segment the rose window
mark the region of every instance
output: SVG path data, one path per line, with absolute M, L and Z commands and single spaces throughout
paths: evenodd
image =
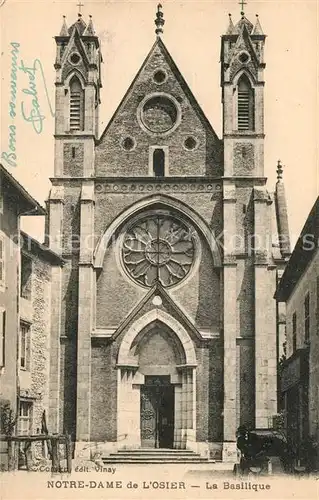
M 176 284 L 186 277 L 190 270 L 194 259 L 195 247 L 194 237 L 191 229 L 176 218 L 161 215 L 152 217 L 139 221 L 128 230 L 124 237 L 122 252 L 123 260 L 126 269 L 130 276 L 137 282 L 142 285 L 150 287 L 159 282 L 163 287 L 168 287 Z

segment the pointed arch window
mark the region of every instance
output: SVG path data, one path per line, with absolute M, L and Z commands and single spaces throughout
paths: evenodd
M 254 120 L 255 108 L 254 90 L 247 76 L 243 75 L 239 80 L 238 84 L 237 93 L 237 108 L 238 126 L 238 130 L 254 130 L 255 126 Z
M 81 84 L 78 78 L 75 75 L 70 82 L 70 130 L 75 131 L 84 130 L 84 92 L 82 88 Z

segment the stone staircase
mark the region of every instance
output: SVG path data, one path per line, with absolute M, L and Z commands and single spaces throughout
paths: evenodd
M 201 456 L 201 455 L 190 450 L 166 449 L 159 449 L 146 448 L 142 449 L 131 449 L 133 450 L 125 449 L 119 450 L 106 456 L 102 456 L 102 460 L 104 464 L 125 464 L 150 463 L 154 464 L 173 463 L 183 464 L 192 463 L 208 463 L 207 458 Z

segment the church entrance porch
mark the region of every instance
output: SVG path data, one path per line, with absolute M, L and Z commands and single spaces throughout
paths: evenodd
M 145 376 L 145 385 L 141 385 L 141 405 L 140 410 L 141 442 L 142 448 L 173 448 L 174 440 L 174 386 L 170 384 L 170 376 Z
M 117 367 L 118 371 L 117 402 L 117 449 L 152 448 L 172 448 L 177 449 L 196 448 L 196 360 L 195 351 L 192 341 L 182 326 L 168 314 L 163 311 L 153 310 L 135 323 L 123 338 L 119 350 Z

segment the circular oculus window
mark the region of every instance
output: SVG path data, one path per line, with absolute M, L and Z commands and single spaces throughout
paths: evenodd
M 129 137 L 127 137 L 123 139 L 121 144 L 123 149 L 126 151 L 132 151 L 135 147 L 136 143 L 134 139 L 133 138 L 128 136 Z
M 166 133 L 171 131 L 178 126 L 180 118 L 180 110 L 178 102 L 173 97 L 166 94 L 153 94 L 153 95 L 143 100 L 140 106 L 140 117 L 141 123 L 145 128 L 147 130 L 153 133 Z
M 195 255 L 195 240 L 191 229 L 179 220 L 174 217 L 166 215 L 154 215 L 140 220 L 128 229 L 124 236 L 122 251 L 122 259 L 126 270 L 129 275 L 134 281 L 143 286 L 151 287 L 158 282 L 164 287 L 169 287 L 177 284 L 187 276 L 193 264 Z
M 157 84 L 161 84 L 165 82 L 167 78 L 167 75 L 165 71 L 163 70 L 156 70 L 153 75 L 153 79 Z
M 75 52 L 70 55 L 70 62 L 75 65 L 79 63 L 81 59 L 80 55 L 76 52 Z
M 250 57 L 248 53 L 246 52 L 241 52 L 238 57 L 239 61 L 242 63 L 248 63 L 250 59 Z
M 197 148 L 198 142 L 194 137 L 190 136 L 185 139 L 184 144 L 185 149 L 191 151 Z

